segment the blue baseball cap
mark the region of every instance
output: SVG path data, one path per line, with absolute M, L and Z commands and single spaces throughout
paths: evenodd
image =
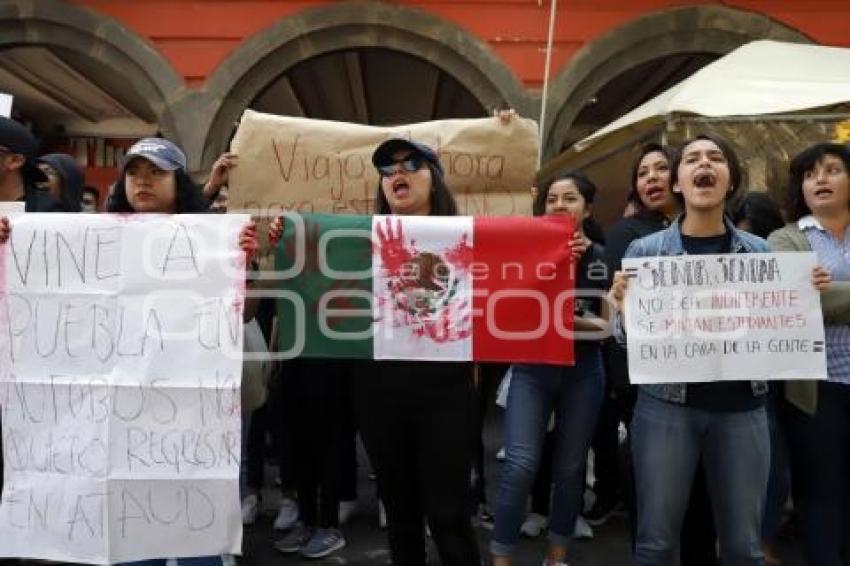
M 381 143 L 375 150 L 372 156 L 372 162 L 375 167 L 379 167 L 394 164 L 393 156 L 400 151 L 409 151 L 413 154 L 433 164 L 442 177 L 444 174 L 444 170 L 435 151 L 427 145 L 402 138 L 391 138 Z
M 185 154 L 177 145 L 170 141 L 162 138 L 143 138 L 131 146 L 127 152 L 124 159 L 124 168 L 134 157 L 141 157 L 147 159 L 162 170 L 171 171 L 179 169 L 185 170 L 187 166 L 187 162 Z

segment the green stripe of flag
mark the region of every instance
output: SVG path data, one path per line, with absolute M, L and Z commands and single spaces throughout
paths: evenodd
M 295 304 L 299 299 L 278 300 L 278 344 L 280 353 L 291 351 L 302 340 L 304 344 L 303 357 L 373 358 L 373 345 L 371 337 L 351 339 L 355 333 L 370 333 L 372 326 L 372 257 L 371 246 L 372 218 L 368 216 L 330 215 L 309 215 L 301 217 L 304 223 L 303 239 L 303 268 L 296 276 L 280 281 L 280 289 L 292 292 L 300 298 L 305 316 L 300 316 Z M 276 249 L 276 267 L 278 271 L 293 268 L 299 253 L 295 223 L 289 218 L 285 218 L 284 236 Z M 333 290 L 344 294 L 327 302 L 327 308 L 321 308 L 321 298 Z M 334 309 L 344 309 L 360 312 L 356 317 L 338 316 Z M 341 278 L 331 270 L 349 274 L 360 271 L 362 275 L 355 279 Z M 323 235 L 327 238 L 323 253 L 319 253 Z M 321 269 L 321 257 L 325 258 L 325 273 Z M 360 236 L 352 236 L 352 230 L 360 232 Z M 363 297 L 352 297 L 353 293 L 360 293 Z M 323 320 L 327 328 L 322 328 Z

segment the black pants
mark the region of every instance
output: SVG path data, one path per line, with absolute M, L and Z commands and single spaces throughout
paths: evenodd
M 296 490 L 297 478 L 297 459 L 295 451 L 295 433 L 300 425 L 296 421 L 298 409 L 298 403 L 294 389 L 296 382 L 294 377 L 298 369 L 299 359 L 286 361 L 280 364 L 278 371 L 270 383 L 268 400 L 265 406 L 267 427 L 272 436 L 274 451 L 278 458 L 279 474 L 282 492 L 286 495 Z
M 289 378 L 294 380 L 292 391 L 296 401 L 295 418 L 297 429 L 294 434 L 297 465 L 297 482 L 299 513 L 305 525 L 326 528 L 337 527 L 342 477 L 343 452 L 345 447 L 345 425 L 349 419 L 350 401 L 350 362 L 302 359 L 298 362 L 296 371 Z
M 443 566 L 480 566 L 480 557 L 468 510 L 471 465 L 474 455 L 476 427 L 476 397 L 470 364 L 379 362 L 369 374 L 359 376 L 354 387 L 361 434 L 378 479 L 378 490 L 387 510 L 389 541 L 393 563 L 397 566 L 424 566 L 426 562 L 424 522 L 426 516 Z
M 357 485 L 358 464 L 357 459 L 357 429 L 353 412 L 353 403 L 350 410 L 346 411 L 345 420 L 343 424 L 343 434 L 341 492 L 340 490 L 341 501 L 354 501 L 358 498 Z M 352 379 L 356 378 L 352 375 Z
M 268 431 L 268 405 L 264 404 L 253 412 L 250 417 L 249 435 L 247 440 L 246 455 L 246 484 L 248 488 L 259 491 L 263 488 L 264 476 L 266 441 L 266 435 Z
M 787 402 L 781 404 L 780 422 L 787 439 L 792 476 L 792 491 L 805 558 L 808 564 L 820 566 L 850 566 L 850 386 L 837 383 L 821 382 L 818 386 L 818 407 L 815 415 L 808 415 Z

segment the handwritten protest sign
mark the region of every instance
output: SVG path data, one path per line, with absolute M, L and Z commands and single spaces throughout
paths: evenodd
M 371 163 L 371 155 L 379 143 L 390 137 L 402 137 L 426 143 L 438 152 L 446 173 L 446 181 L 456 198 L 463 215 L 525 215 L 531 211 L 530 188 L 533 182 L 539 149 L 537 126 L 533 120 L 516 117 L 506 124 L 495 118 L 442 120 L 388 128 L 329 121 L 271 115 L 245 110 L 230 148 L 239 154 L 239 164 L 230 175 L 230 209 L 255 211 L 258 215 L 273 214 L 283 209 L 304 213 L 322 212 L 329 213 L 371 214 L 379 177 Z
M 816 263 L 814 254 L 781 253 L 680 256 L 623 259 L 624 271 L 634 276 L 629 286 L 625 307 L 630 380 L 634 383 L 698 382 L 736 380 L 826 379 L 824 331 L 819 297 L 811 282 L 811 272 Z
M 0 203 L 0 213 L 4 214 L 4 215 L 25 213 L 25 203 L 20 201 L 4 201 Z
M 236 243 L 245 215 L 101 215 L 25 214 L 13 219 L 12 237 L 0 250 L 0 385 L 5 481 L 0 508 L 0 555 L 95 563 L 240 552 L 241 524 L 238 490 L 240 443 L 240 394 L 244 260 Z

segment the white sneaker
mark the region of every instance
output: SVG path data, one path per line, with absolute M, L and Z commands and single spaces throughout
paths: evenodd
M 541 535 L 548 525 L 548 518 L 537 513 L 529 513 L 520 528 L 520 532 L 528 537 L 535 538 Z
M 495 456 L 496 460 L 501 462 L 505 460 L 506 456 L 505 448 L 501 447 L 497 452 Z
M 340 525 L 345 525 L 349 520 L 356 510 L 357 504 L 357 500 L 349 500 L 345 501 L 340 501 L 338 515 L 338 520 Z
M 242 501 L 241 508 L 243 525 L 253 525 L 257 520 L 260 510 L 260 504 L 259 497 L 255 494 L 248 494 Z
M 582 539 L 589 540 L 594 538 L 594 533 L 592 528 L 585 520 L 580 514 L 576 520 L 574 528 L 574 538 L 578 539 Z
M 292 529 L 299 519 L 299 512 L 297 502 L 293 499 L 289 497 L 284 497 L 281 501 L 280 509 L 274 523 L 274 529 L 277 530 L 284 531 Z
M 382 529 L 387 529 L 387 518 L 385 506 L 381 500 L 378 500 L 378 526 Z

